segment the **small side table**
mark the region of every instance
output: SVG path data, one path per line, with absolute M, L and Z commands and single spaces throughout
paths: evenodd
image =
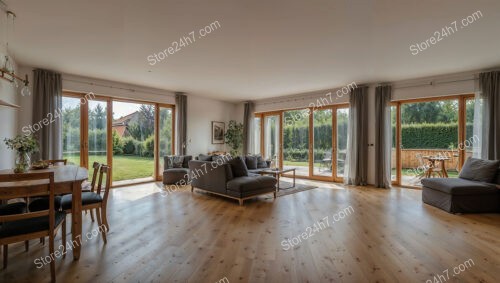
M 291 168 L 289 169 L 282 169 L 284 170 L 276 169 L 267 169 L 260 172 L 261 175 L 270 175 L 274 176 L 277 180 L 277 183 L 276 188 L 278 192 L 281 189 L 287 189 L 295 187 L 296 168 Z M 293 172 L 293 185 L 289 187 L 284 188 L 280 188 L 279 183 L 280 185 L 280 178 L 284 173 L 288 173 L 289 172 Z

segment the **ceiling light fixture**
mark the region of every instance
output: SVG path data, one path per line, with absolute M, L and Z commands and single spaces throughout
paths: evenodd
M 0 69 L 0 78 L 1 78 L 14 84 L 15 87 L 18 88 L 20 84 L 17 82 L 21 82 L 23 86 L 21 90 L 21 96 L 31 95 L 31 92 L 29 88 L 29 84 L 28 75 L 25 75 L 25 79 L 15 74 L 14 66 L 11 62 L 9 55 L 9 34 L 7 30 L 6 35 L 5 43 L 7 55 L 5 55 L 5 61 L 3 65 Z M 0 6 L 0 8 L 5 9 L 7 16 L 7 21 L 12 18 L 12 31 L 14 28 L 14 24 L 16 16 L 14 12 L 7 10 L 3 7 Z M 1 4 L 5 5 L 5 3 L 1 2 L 0 3 Z

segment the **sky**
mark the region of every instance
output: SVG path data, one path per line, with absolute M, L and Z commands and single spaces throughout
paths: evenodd
M 124 102 L 113 101 L 113 119 L 117 119 L 124 116 L 128 115 L 140 109 L 141 104 L 132 103 Z M 81 103 L 80 99 L 76 98 L 63 97 L 63 109 L 68 107 L 73 108 L 77 107 Z M 106 102 L 96 101 L 90 101 L 90 108 L 96 107 L 96 105 L 100 103 L 105 109 L 106 105 Z

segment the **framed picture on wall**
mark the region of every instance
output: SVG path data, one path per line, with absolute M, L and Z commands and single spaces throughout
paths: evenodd
M 212 121 L 212 144 L 224 144 L 224 143 L 225 123 L 223 122 Z

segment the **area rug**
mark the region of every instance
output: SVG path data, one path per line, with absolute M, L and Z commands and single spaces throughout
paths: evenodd
M 294 187 L 290 187 L 294 184 L 293 183 L 284 181 L 280 181 L 280 189 L 277 194 L 277 197 L 279 197 L 296 193 L 313 189 L 318 188 L 317 186 L 308 185 L 300 184 L 296 183 Z

